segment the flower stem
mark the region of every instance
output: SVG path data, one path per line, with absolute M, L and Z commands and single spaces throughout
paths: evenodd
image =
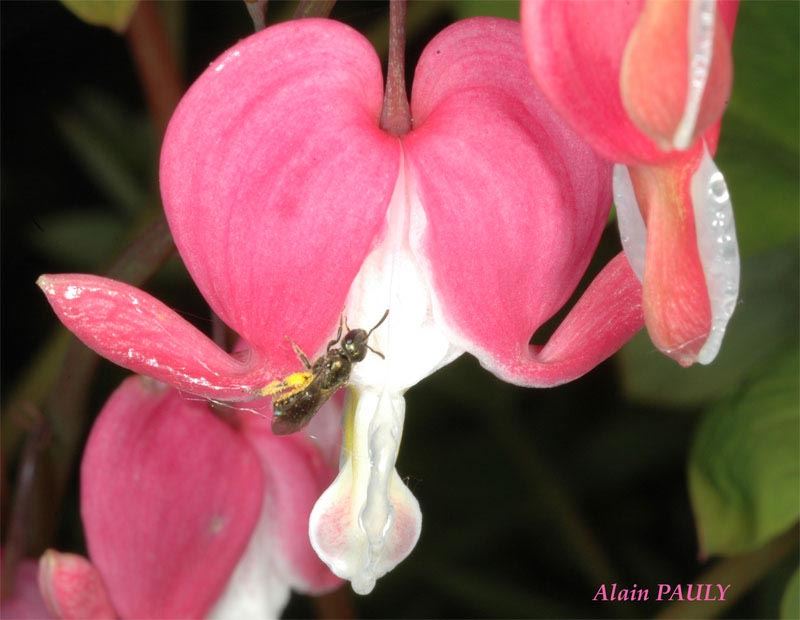
M 390 0 L 390 19 L 389 48 L 386 86 L 382 112 L 379 126 L 393 135 L 401 136 L 409 132 L 411 128 L 411 117 L 405 82 L 405 42 L 406 38 L 405 25 L 407 6 L 406 0 Z
M 163 21 L 155 2 L 139 2 L 131 20 L 126 36 L 145 95 L 150 113 L 159 136 L 163 135 L 170 117 L 184 90 L 177 63 L 170 47 Z
M 268 0 L 245 0 L 245 5 L 253 23 L 255 32 L 258 32 L 262 30 L 266 27 L 266 20 L 268 4 Z
M 312 17 L 318 17 L 325 18 L 329 16 L 335 4 L 336 0 L 300 0 L 296 9 L 293 15 L 293 19 Z

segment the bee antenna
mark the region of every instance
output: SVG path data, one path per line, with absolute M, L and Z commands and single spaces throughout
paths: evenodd
M 388 316 L 389 313 L 389 309 L 387 309 L 380 320 L 379 320 L 377 324 L 371 328 L 367 334 L 367 338 L 374 331 L 385 321 Z
M 374 353 L 380 357 L 385 360 L 385 355 L 380 352 L 367 345 L 367 348 Z

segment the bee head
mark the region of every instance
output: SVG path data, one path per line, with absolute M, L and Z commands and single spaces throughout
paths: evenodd
M 362 329 L 353 329 L 348 332 L 342 340 L 341 347 L 349 359 L 354 362 L 362 361 L 366 356 L 368 348 L 367 344 L 368 334 L 366 330 Z

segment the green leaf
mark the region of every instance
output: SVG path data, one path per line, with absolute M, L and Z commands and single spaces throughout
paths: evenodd
M 781 601 L 780 610 L 780 616 L 782 620 L 795 620 L 800 617 L 800 569 L 796 569 L 791 578 L 790 578 Z
M 796 79 L 800 69 L 800 5 L 795 2 L 746 2 L 741 4 L 739 18 L 734 38 L 735 79 L 730 103 L 724 119 L 719 149 L 715 159 L 726 177 L 732 196 L 740 248 L 744 257 L 792 239 L 800 226 L 798 172 L 800 168 L 799 122 L 800 116 L 800 82 Z
M 800 515 L 800 404 L 798 396 L 798 374 L 800 370 L 800 356 L 793 346 L 791 352 L 778 358 L 761 378 L 744 387 L 741 393 L 717 406 L 705 415 L 698 430 L 689 460 L 689 487 L 702 553 L 710 555 L 729 555 L 756 549 L 795 523 Z
M 518 0 L 460 0 L 457 2 L 453 3 L 455 12 L 459 19 L 464 19 L 479 16 L 490 16 L 506 18 L 518 21 L 520 14 L 520 5 Z
M 56 213 L 40 218 L 39 227 L 32 231 L 31 240 L 34 246 L 48 257 L 70 269 L 95 269 L 109 258 L 119 246 L 124 236 L 126 224 L 122 219 L 106 212 L 84 210 L 65 213 Z
M 623 388 L 630 399 L 641 403 L 677 407 L 692 407 L 714 401 L 731 393 L 766 362 L 787 347 L 795 344 L 800 336 L 797 317 L 800 312 L 798 277 L 800 269 L 796 243 L 743 260 L 742 266 L 742 284 L 739 304 L 730 323 L 718 358 L 709 366 L 696 365 L 684 369 L 656 350 L 644 330 L 622 349 L 618 358 L 621 366 Z
M 108 27 L 120 33 L 124 32 L 136 7 L 136 0 L 61 0 L 65 7 L 78 17 L 89 24 Z

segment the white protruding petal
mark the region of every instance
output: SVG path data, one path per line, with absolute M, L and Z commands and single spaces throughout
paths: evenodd
M 629 263 L 639 280 L 643 280 L 645 265 L 647 232 L 643 218 L 641 214 L 627 167 L 621 164 L 615 164 L 613 172 L 613 189 L 617 220 L 622 245 Z
M 691 0 L 689 5 L 688 34 L 688 56 L 689 60 L 687 80 L 687 91 L 683 114 L 673 137 L 672 143 L 675 149 L 683 150 L 691 145 L 697 120 L 712 62 L 716 5 L 714 0 Z
M 691 180 L 691 193 L 694 211 L 699 254 L 705 277 L 711 307 L 712 323 L 708 338 L 698 354 L 698 363 L 707 364 L 714 360 L 719 350 L 729 320 L 735 309 L 738 296 L 740 272 L 740 260 L 730 195 L 722 174 L 716 166 L 705 147 L 703 157 Z
M 412 249 L 411 236 L 424 235 L 424 222 L 419 216 L 411 217 L 412 213 L 423 213 L 417 193 L 408 182 L 408 177 L 401 162 L 399 175 L 387 212 L 387 235 L 368 256 L 351 287 L 346 306 L 346 317 L 350 326 L 368 329 L 377 322 L 387 308 L 390 312 L 387 321 L 370 338 L 369 345 L 385 355 L 385 361 L 371 353 L 354 368 L 351 378 L 352 384 L 400 393 L 459 356 L 464 351 L 453 346 L 434 309 L 434 301 L 423 264 Z
M 279 618 L 289 599 L 290 589 L 286 576 L 277 564 L 278 542 L 275 538 L 273 520 L 265 502 L 260 516 L 247 547 L 235 569 L 223 593 L 206 617 L 213 620 L 268 620 L 274 618 Z
M 309 532 L 312 545 L 319 556 L 336 575 L 351 581 L 354 592 L 368 594 L 374 587 L 376 580 L 402 561 L 414 548 L 421 530 L 421 515 L 417 501 L 404 484 L 394 468 L 402 432 L 405 404 L 402 395 L 365 390 L 359 397 L 345 444 L 343 464 L 336 479 L 316 503 L 310 517 Z

